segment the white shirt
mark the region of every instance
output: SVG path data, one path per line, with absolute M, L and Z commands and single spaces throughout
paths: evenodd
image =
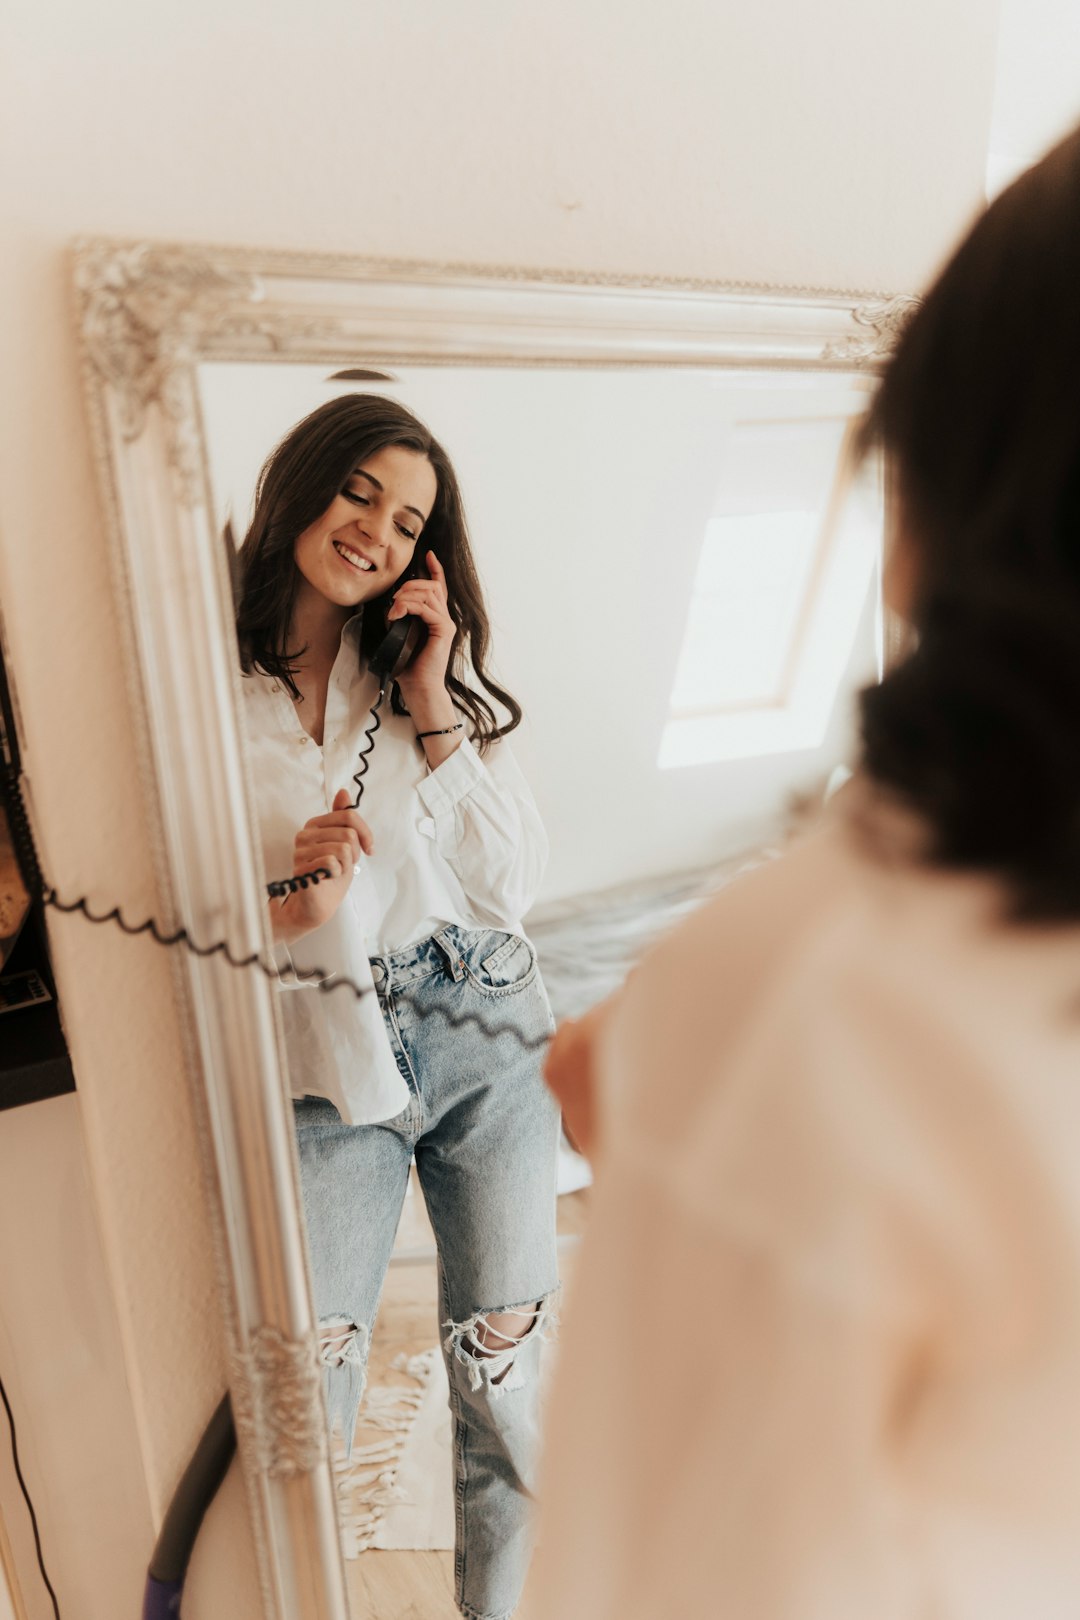
M 521 934 L 523 916 L 535 897 L 547 857 L 547 840 L 530 792 L 506 742 L 495 742 L 482 758 L 467 737 L 439 767 L 430 771 L 410 717 L 392 714 L 388 695 L 383 704 L 358 809 L 374 834 L 374 854 L 364 858 L 344 900 L 330 921 L 278 954 L 304 973 L 318 968 L 372 986 L 369 957 L 388 954 L 455 923 L 467 929 L 490 927 Z M 360 665 L 358 615 L 346 624 L 328 687 L 322 747 L 304 730 L 286 686 L 257 672 L 242 681 L 249 756 L 267 880 L 292 875 L 295 833 L 310 819 L 327 812 L 341 787 L 356 795 L 354 779 L 378 690 L 377 680 Z M 409 1093 L 390 1048 L 375 995 L 358 1000 L 346 988 L 328 994 L 283 978 L 282 1010 L 293 1094 L 327 1096 L 349 1124 L 391 1119 L 408 1105 Z
M 1017 1620 L 1076 1620 L 1080 1612 L 1080 926 L 1029 928 L 1005 920 L 997 883 L 867 854 L 847 791 L 824 825 L 789 854 L 734 884 L 652 951 L 613 1003 L 599 1042 L 599 1152 L 590 1221 L 573 1277 L 550 1413 L 534 1598 L 540 1620 Z

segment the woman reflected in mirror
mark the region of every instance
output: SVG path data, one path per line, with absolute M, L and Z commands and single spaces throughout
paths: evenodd
M 292 428 L 264 465 L 239 563 L 238 631 L 255 806 L 267 875 L 327 872 L 325 880 L 271 898 L 312 1277 L 332 1417 L 351 1448 L 376 1313 L 413 1159 L 439 1248 L 440 1317 L 454 1423 L 457 1602 L 464 1616 L 509 1616 L 518 1601 L 528 1561 L 540 1357 L 556 1292 L 555 1191 L 558 1111 L 540 1076 L 540 1050 L 552 1023 L 534 952 L 521 927 L 543 873 L 547 842 L 530 792 L 505 740 L 522 711 L 488 673 L 488 622 L 454 470 L 444 450 L 416 418 L 395 401 L 361 393 L 332 400 Z M 379 660 L 389 628 L 407 618 L 420 625 L 420 646 L 392 681 Z M 359 999 L 341 980 L 370 989 Z

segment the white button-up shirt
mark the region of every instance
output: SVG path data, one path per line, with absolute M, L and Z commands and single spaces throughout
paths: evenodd
M 388 696 L 383 705 L 358 809 L 373 831 L 374 854 L 364 858 L 343 901 L 330 921 L 277 954 L 303 974 L 318 969 L 372 987 L 369 957 L 388 954 L 455 923 L 465 928 L 491 927 L 521 934 L 523 916 L 535 897 L 547 857 L 547 840 L 530 791 L 505 741 L 495 742 L 482 758 L 467 737 L 437 769 L 430 770 L 410 717 L 392 714 Z M 341 787 L 355 799 L 355 781 L 379 684 L 360 662 L 358 616 L 347 623 L 329 682 L 322 747 L 304 730 L 287 687 L 258 672 L 243 680 L 244 715 L 267 880 L 291 876 L 295 834 L 309 819 L 327 812 Z M 408 1105 L 409 1093 L 390 1048 L 375 994 L 359 1000 L 346 989 L 323 994 L 310 982 L 302 989 L 284 974 L 282 1011 L 293 1094 L 326 1096 L 350 1124 L 393 1118 Z

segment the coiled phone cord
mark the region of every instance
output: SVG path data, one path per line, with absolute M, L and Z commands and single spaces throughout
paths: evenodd
M 370 766 L 370 759 L 375 743 L 375 736 L 381 726 L 380 711 L 384 702 L 389 682 L 387 677 L 383 676 L 375 703 L 370 710 L 371 723 L 365 731 L 363 740 L 367 747 L 361 746 L 359 753 L 359 769 L 354 773 L 353 780 L 356 786 L 356 796 L 350 808 L 358 809 L 365 787 L 364 779 Z
M 356 796 L 349 808 L 354 810 L 358 809 L 365 787 L 364 779 L 370 766 L 370 756 L 374 748 L 375 735 L 381 726 L 380 710 L 385 698 L 388 683 L 385 675 L 381 680 L 378 696 L 371 710 L 371 723 L 365 731 L 364 740 L 367 746 L 359 750 L 359 768 L 352 778 L 356 786 Z M 313 871 L 286 879 L 274 880 L 267 884 L 267 892 L 273 898 L 281 898 L 331 877 L 331 873 L 324 867 L 316 867 Z
M 119 904 L 105 911 L 93 910 L 88 896 L 66 901 L 47 881 L 40 867 L 23 798 L 17 755 L 5 769 L 8 811 L 16 854 L 32 897 L 63 915 L 79 914 L 94 925 L 113 924 L 129 936 L 147 935 L 157 944 L 167 948 L 180 946 L 203 960 L 219 956 L 236 970 L 256 969 L 272 982 L 281 983 L 284 971 L 258 951 L 240 955 L 225 938 L 208 943 L 198 941 L 185 924 L 169 929 L 152 916 L 134 924 L 125 917 Z M 439 1018 L 451 1028 L 474 1028 L 493 1039 L 506 1034 L 527 1050 L 541 1049 L 547 1046 L 550 1036 L 526 1037 L 514 1025 L 493 1025 L 476 1015 L 435 1008 L 416 1015 Z M 311 987 L 326 995 L 341 990 L 351 991 L 357 1001 L 379 994 L 374 985 L 362 986 L 347 976 L 320 967 L 302 973 L 289 969 L 288 977 L 311 981 Z M 381 725 L 380 711 L 388 685 L 384 678 L 371 712 L 372 720 L 364 735 L 367 746 L 361 749 L 360 766 L 353 778 L 358 791 L 351 807 L 356 809 L 362 797 L 375 737 Z M 276 898 L 331 877 L 327 868 L 317 868 L 312 872 L 266 885 L 270 894 Z

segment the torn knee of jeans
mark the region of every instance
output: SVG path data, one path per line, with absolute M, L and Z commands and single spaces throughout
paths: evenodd
M 470 1388 L 477 1391 L 486 1383 L 495 1395 L 522 1387 L 526 1381 L 518 1361 L 525 1342 L 537 1336 L 544 1340 L 550 1338 L 555 1324 L 553 1297 L 548 1296 L 527 1303 L 496 1307 L 477 1312 L 461 1323 L 449 1322 L 444 1324 L 449 1330 L 444 1346 L 467 1368 Z M 493 1319 L 509 1319 L 493 1326 Z
M 366 1365 L 369 1346 L 369 1330 L 365 1325 L 356 1323 L 345 1317 L 333 1317 L 319 1323 L 319 1356 L 322 1367 L 333 1368 L 350 1365 L 362 1368 Z
M 324 1376 L 324 1389 L 331 1432 L 340 1432 L 344 1440 L 346 1464 L 351 1457 L 358 1412 L 365 1388 L 370 1340 L 370 1327 L 344 1314 L 333 1314 L 320 1319 L 317 1337 L 318 1357 Z

